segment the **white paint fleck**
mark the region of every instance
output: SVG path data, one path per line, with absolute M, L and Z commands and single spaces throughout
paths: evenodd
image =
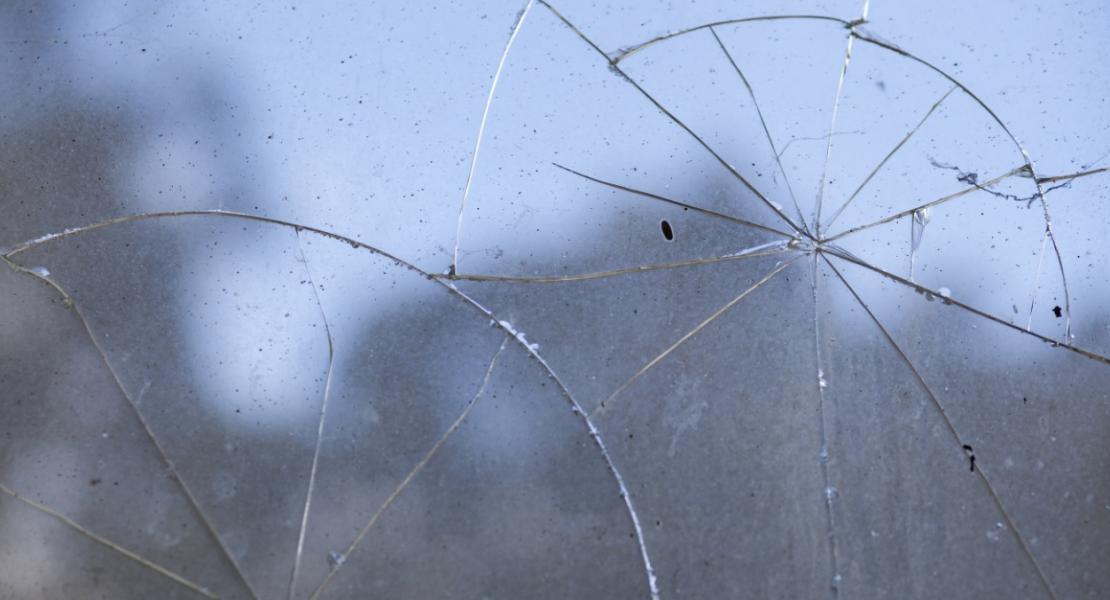
M 540 345 L 537 343 L 533 344 L 526 341 L 525 332 L 517 331 L 509 321 L 505 320 L 500 320 L 499 324 L 532 352 L 538 352 Z

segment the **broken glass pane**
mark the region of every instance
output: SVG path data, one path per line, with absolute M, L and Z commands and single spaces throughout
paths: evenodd
M 1110 276 L 1106 264 L 1110 68 L 1098 53 L 1110 18 L 1099 4 L 1008 12 L 945 1 L 922 8 L 865 2 L 607 4 L 532 0 L 505 7 L 347 3 L 341 7 L 11 3 L 0 11 L 0 207 L 0 357 L 0 596 L 277 598 L 428 597 L 1104 597 L 1110 590 L 1105 568 L 1110 479 L 1103 439 L 1110 425 Z

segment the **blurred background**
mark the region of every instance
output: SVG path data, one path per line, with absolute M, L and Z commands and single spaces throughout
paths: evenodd
M 992 181 L 1031 162 L 1041 179 L 1104 168 L 1110 160 L 1110 63 L 1102 59 L 1110 18 L 1100 2 L 907 4 L 858 2 L 444 3 L 211 4 L 204 2 L 5 2 L 0 12 L 0 243 L 8 258 L 0 284 L 0 597 L 676 597 L 1106 597 L 1109 525 L 1110 271 L 1106 259 L 1110 175 L 1046 181 L 1043 200 L 1029 171 Z M 124 222 L 28 246 L 22 242 L 121 217 L 178 210 L 208 212 Z M 749 21 L 770 14 L 828 17 Z M 629 53 L 638 43 L 693 29 Z

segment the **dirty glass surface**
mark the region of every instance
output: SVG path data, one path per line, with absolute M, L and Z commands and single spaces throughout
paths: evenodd
M 1104 59 L 1110 16 L 1103 3 L 819 2 L 605 2 L 529 0 L 512 4 L 103 2 L 4 2 L 0 13 L 0 598 L 1102 598 L 1110 595 L 1110 248 L 1110 63 Z

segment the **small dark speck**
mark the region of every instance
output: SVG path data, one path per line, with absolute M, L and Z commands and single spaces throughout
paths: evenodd
M 666 220 L 662 220 L 660 224 L 661 230 L 664 237 L 667 241 L 673 241 L 674 237 L 674 233 L 671 224 Z
M 1062 309 L 1061 307 L 1057 305 L 1058 306 L 1054 306 L 1052 310 L 1055 316 L 1058 318 L 1062 317 Z
M 89 485 L 91 486 L 95 486 L 101 483 L 102 480 L 99 478 L 94 478 L 89 480 Z
M 962 447 L 964 451 L 968 454 L 969 460 L 969 468 L 971 472 L 975 472 L 975 464 L 976 458 L 973 451 L 972 446 L 965 444 Z
M 879 81 L 876 81 L 876 85 L 880 90 L 885 92 L 886 90 L 886 86 L 885 81 L 881 80 L 877 80 Z

